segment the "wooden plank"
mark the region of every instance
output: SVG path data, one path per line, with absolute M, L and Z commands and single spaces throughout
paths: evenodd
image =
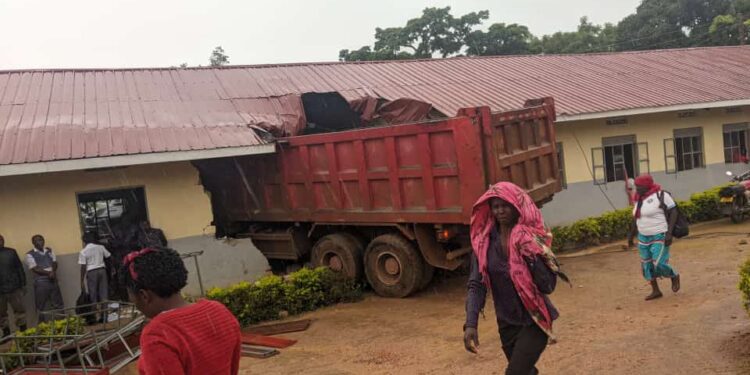
M 311 323 L 310 319 L 275 323 L 251 327 L 244 329 L 243 332 L 259 334 L 269 336 L 285 333 L 304 331 L 308 329 Z
M 258 347 L 243 345 L 241 349 L 241 355 L 244 357 L 249 357 L 263 359 L 279 354 L 279 351 L 275 349 Z
M 257 345 L 274 348 L 286 348 L 295 344 L 297 340 L 290 339 L 279 337 L 274 337 L 251 333 L 242 333 L 242 343 L 249 345 Z

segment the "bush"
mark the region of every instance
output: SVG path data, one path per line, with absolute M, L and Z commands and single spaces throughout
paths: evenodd
M 750 258 L 745 263 L 740 269 L 740 275 L 739 290 L 741 291 L 743 302 L 744 307 L 750 315 Z
M 9 353 L 18 353 L 41 352 L 35 349 L 39 345 L 49 345 L 50 341 L 36 336 L 65 335 L 79 335 L 85 333 L 85 327 L 84 322 L 80 317 L 74 316 L 69 318 L 50 322 L 46 322 L 40 323 L 35 327 L 16 333 L 17 338 L 13 340 Z M 14 368 L 20 364 L 19 357 L 6 357 L 5 361 L 5 365 L 10 369 Z M 65 339 L 53 339 L 54 343 Z M 33 358 L 24 358 L 25 362 Z
M 253 283 L 242 282 L 227 288 L 212 288 L 207 294 L 208 298 L 224 304 L 237 318 L 242 326 L 268 320 L 278 319 L 282 310 L 292 314 L 297 314 L 333 304 L 358 301 L 362 296 L 362 290 L 360 285 L 324 267 L 314 269 L 304 268 L 287 276 L 286 280 L 278 276 L 266 276 Z
M 553 242 L 553 250 L 557 252 L 565 249 L 596 245 L 626 238 L 632 219 L 632 207 L 608 212 L 597 217 L 583 219 L 567 226 L 560 226 L 552 228 Z M 693 194 L 689 200 L 677 202 L 680 209 L 692 223 L 714 220 L 722 217 L 718 192 L 724 186 L 719 186 L 700 193 Z

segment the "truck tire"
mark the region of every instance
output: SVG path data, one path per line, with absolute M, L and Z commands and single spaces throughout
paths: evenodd
M 370 285 L 378 295 L 385 297 L 403 298 L 419 290 L 424 281 L 425 265 L 420 253 L 409 241 L 399 234 L 386 234 L 377 237 L 369 244 L 365 253 L 365 273 Z
M 434 276 L 435 271 L 435 267 L 434 267 L 430 265 L 425 262 L 424 265 L 424 270 L 422 279 L 420 285 L 419 290 L 423 290 L 424 289 L 429 285 L 432 280 Z
M 363 243 L 354 236 L 347 233 L 336 233 L 324 236 L 313 246 L 311 258 L 312 264 L 316 267 L 322 266 L 331 268 L 332 270 L 342 272 L 349 278 L 358 281 L 362 279 L 363 275 Z

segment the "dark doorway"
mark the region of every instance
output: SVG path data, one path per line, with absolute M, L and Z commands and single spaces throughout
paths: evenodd
M 605 139 L 603 145 L 605 168 L 606 182 L 623 181 L 626 177 L 633 177 L 637 175 L 636 164 L 636 158 L 637 150 L 634 137 L 621 137 Z
M 126 221 L 136 225 L 142 221 L 147 220 L 147 213 L 144 187 L 113 190 L 89 193 L 81 193 L 77 194 L 80 220 L 83 232 L 89 231 L 96 232 L 103 243 L 107 243 L 112 238 L 113 228 Z

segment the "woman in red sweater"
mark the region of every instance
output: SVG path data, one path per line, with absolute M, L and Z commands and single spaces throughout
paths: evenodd
M 162 248 L 156 249 L 149 248 L 129 254 L 123 261 L 124 270 L 120 274 L 127 289 L 130 301 L 150 320 L 140 336 L 141 357 L 139 363 L 139 370 L 141 375 L 202 375 L 206 374 L 227 375 L 238 374 L 241 345 L 240 330 L 238 322 L 225 306 L 217 302 L 204 300 L 191 304 L 183 299 L 180 292 L 187 282 L 187 271 L 182 260 L 177 252 L 171 249 Z

